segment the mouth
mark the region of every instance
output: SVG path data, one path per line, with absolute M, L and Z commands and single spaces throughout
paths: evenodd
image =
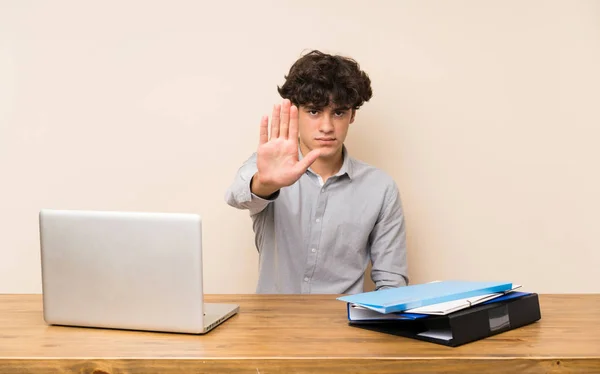
M 337 140 L 334 138 L 316 138 L 317 142 L 321 143 L 322 144 L 331 144 L 335 142 Z

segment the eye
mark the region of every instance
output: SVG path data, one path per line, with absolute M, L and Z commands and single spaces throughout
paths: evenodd
M 320 112 L 317 110 L 308 110 L 308 112 L 310 115 L 314 115 L 313 116 L 318 114 Z
M 343 117 L 346 113 L 346 111 L 336 111 L 335 114 L 336 117 Z

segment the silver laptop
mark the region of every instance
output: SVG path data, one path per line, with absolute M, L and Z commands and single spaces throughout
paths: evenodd
M 44 318 L 48 324 L 74 326 L 200 334 L 208 332 L 238 312 L 240 307 L 236 304 L 218 304 L 204 303 L 202 261 L 202 230 L 201 217 L 193 214 L 91 211 L 41 210 L 39 216 L 41 251 Z

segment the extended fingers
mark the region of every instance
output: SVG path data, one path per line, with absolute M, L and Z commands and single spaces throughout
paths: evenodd
M 288 138 L 292 140 L 296 141 L 298 137 L 298 108 L 294 105 L 292 105 L 290 109 L 289 131 Z
M 267 116 L 263 116 L 261 120 L 260 127 L 260 129 L 259 146 L 268 142 L 268 118 Z
M 279 137 L 280 129 L 280 109 L 281 111 L 280 105 L 275 105 L 273 109 L 271 124 L 271 139 Z
M 280 129 L 279 136 L 285 139 L 286 138 L 288 137 L 288 133 L 290 118 L 290 101 L 287 99 L 285 99 L 282 104 L 281 109 L 281 116 Z

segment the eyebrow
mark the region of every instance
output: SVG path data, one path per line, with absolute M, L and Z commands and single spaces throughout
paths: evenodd
M 306 105 L 305 108 L 310 111 L 321 111 L 325 108 L 312 105 Z M 333 111 L 346 111 L 350 110 L 350 107 L 337 107 L 333 108 Z
M 307 105 L 306 108 L 310 110 L 316 110 L 320 111 L 324 109 L 323 107 L 314 106 L 310 105 Z M 333 108 L 333 111 L 346 111 L 350 109 L 349 107 L 337 107 Z

